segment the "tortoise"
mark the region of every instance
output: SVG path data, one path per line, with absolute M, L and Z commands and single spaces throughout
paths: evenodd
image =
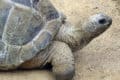
M 52 70 L 55 75 L 57 80 L 71 80 L 75 72 L 74 55 L 73 53 L 78 50 L 83 48 L 85 46 L 92 40 L 96 37 L 98 36 L 109 28 L 112 22 L 112 18 L 103 13 L 96 14 L 87 19 L 84 24 L 80 22 L 75 26 L 74 26 L 69 22 L 66 20 L 66 16 L 58 11 L 49 0 L 1 0 L 0 3 L 0 70 L 8 70 L 15 69 L 19 68 L 24 69 L 43 68 L 46 64 L 50 63 L 52 66 Z

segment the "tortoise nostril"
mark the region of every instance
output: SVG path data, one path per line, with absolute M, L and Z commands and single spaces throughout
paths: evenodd
M 106 19 L 102 18 L 104 19 L 100 19 L 99 22 L 101 24 L 105 24 L 107 22 Z

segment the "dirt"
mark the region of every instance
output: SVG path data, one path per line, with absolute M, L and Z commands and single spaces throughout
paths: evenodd
M 111 27 L 103 34 L 96 38 L 88 45 L 83 49 L 75 53 L 76 61 L 76 74 L 74 78 L 76 80 L 120 80 L 120 76 L 119 78 L 120 72 L 120 0 L 51 0 L 52 2 L 58 10 L 62 12 L 67 16 L 68 20 L 69 21 L 74 25 L 76 25 L 79 21 L 80 19 L 82 23 L 83 21 L 91 15 L 102 12 L 107 14 L 112 17 L 113 21 L 113 23 Z M 38 70 L 34 70 L 30 71 L 23 71 L 5 72 L 0 72 L 0 80 L 41 80 L 53 80 L 53 76 L 49 72 Z

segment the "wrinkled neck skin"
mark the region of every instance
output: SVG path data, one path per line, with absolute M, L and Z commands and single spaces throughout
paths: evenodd
M 65 23 L 67 24 L 63 24 L 63 25 L 60 29 L 56 37 L 56 40 L 64 42 L 68 44 L 72 50 L 74 52 L 75 52 L 80 49 L 81 49 L 89 43 L 94 37 L 92 34 L 86 32 L 83 28 L 84 26 L 82 28 L 80 24 L 76 26 L 73 26 L 69 23 Z

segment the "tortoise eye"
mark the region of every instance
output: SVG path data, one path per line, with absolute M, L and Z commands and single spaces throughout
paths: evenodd
M 107 22 L 106 19 L 102 18 L 104 19 L 100 19 L 98 22 L 101 24 L 105 24 Z

